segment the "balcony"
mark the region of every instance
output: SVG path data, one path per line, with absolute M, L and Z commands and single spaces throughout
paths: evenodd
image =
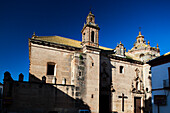
M 163 80 L 163 87 L 166 88 L 170 89 L 169 79 L 165 79 L 167 80 Z

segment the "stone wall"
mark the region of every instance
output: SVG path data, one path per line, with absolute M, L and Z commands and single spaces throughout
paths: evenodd
M 11 77 L 10 73 L 6 72 L 4 78 L 4 97 L 3 95 L 4 101 L 4 112 L 9 112 L 28 113 L 28 112 L 35 113 L 48 113 L 52 112 L 57 113 L 74 113 L 78 112 L 78 110 L 83 108 L 88 109 L 90 108 L 86 105 L 84 103 L 81 99 L 75 99 L 70 96 L 69 95 L 68 93 L 72 91 L 72 88 L 74 91 L 74 86 L 72 85 L 51 84 L 44 82 L 46 81 L 36 82 L 30 82 L 18 81 L 14 81 Z
M 148 111 L 151 109 L 151 105 L 150 107 L 148 103 L 146 107 L 145 105 L 151 97 L 151 80 L 147 77 L 152 75 L 150 73 L 149 75 L 149 70 L 150 66 L 146 64 L 144 65 L 136 63 L 128 62 L 126 61 L 109 58 L 105 56 L 101 56 L 101 68 L 100 74 L 101 80 L 100 84 L 101 88 L 100 95 L 107 95 L 109 100 L 105 100 L 107 99 L 104 100 L 109 102 L 109 104 L 107 104 L 111 107 L 106 109 L 110 109 L 112 112 L 125 113 L 134 113 L 134 108 L 135 108 L 134 104 L 135 98 L 139 97 L 140 99 L 141 97 L 141 113 L 144 113 L 147 109 Z M 128 97 L 124 99 L 124 111 L 122 111 L 122 98 L 119 97 L 122 96 L 123 93 L 125 97 Z M 108 88 L 106 87 L 110 88 L 110 93 L 109 91 L 102 91 L 102 89 L 101 89 L 105 82 L 106 82 L 105 87 L 104 89 Z M 123 68 L 122 72 L 120 72 L 120 69 L 122 66 Z M 103 102 L 101 98 L 100 99 L 100 103 Z M 146 88 L 148 89 L 146 92 Z M 105 76 L 105 80 L 104 78 Z
M 31 43 L 30 60 L 30 71 L 29 69 L 30 74 L 34 75 L 41 80 L 42 76 L 46 76 L 47 80 L 47 83 L 52 83 L 55 78 L 56 78 L 57 81 L 55 82 L 58 84 L 62 84 L 62 81 L 64 77 L 66 80 L 66 84 L 71 84 L 71 63 L 72 57 L 74 54 L 74 52 L 72 51 L 61 49 L 39 45 Z M 54 75 L 47 75 L 47 63 L 50 62 L 51 62 L 55 64 L 55 71 Z

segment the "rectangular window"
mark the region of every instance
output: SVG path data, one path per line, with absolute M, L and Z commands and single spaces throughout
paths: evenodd
M 91 34 L 91 41 L 94 42 L 94 31 L 92 31 Z
M 80 92 L 75 92 L 77 93 L 74 95 L 79 96 L 81 95 Z
M 81 89 L 78 87 L 76 87 L 76 91 L 79 91 Z
M 82 73 L 80 71 L 79 73 L 79 77 L 81 77 Z
M 47 66 L 47 75 L 54 75 L 54 71 L 55 65 L 54 63 L 48 63 Z
M 120 66 L 120 73 L 124 73 L 124 67 L 122 66 Z

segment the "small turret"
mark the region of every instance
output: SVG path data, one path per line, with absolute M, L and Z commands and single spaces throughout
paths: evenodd
M 32 36 L 33 39 L 36 37 L 35 32 L 34 32 Z
M 91 23 L 95 23 L 95 18 L 94 13 L 93 15 L 91 11 L 90 11 L 86 19 L 86 23 L 90 24 Z
M 100 28 L 99 28 L 98 24 L 95 23 L 95 18 L 94 13 L 93 15 L 91 11 L 90 11 L 86 19 L 86 23 L 85 23 L 81 32 L 82 34 L 82 45 L 84 46 L 86 45 L 98 47 L 99 45 L 98 41 L 99 37 L 99 32 Z
M 117 45 L 116 50 L 116 55 L 124 57 L 125 56 L 125 52 L 126 50 L 124 46 L 121 42 L 120 40 L 120 43 Z
M 159 46 L 157 42 L 157 51 L 160 52 Z

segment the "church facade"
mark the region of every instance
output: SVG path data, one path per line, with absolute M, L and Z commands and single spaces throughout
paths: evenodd
M 42 79 L 42 76 L 46 78 L 47 83 L 54 84 L 60 84 L 60 86 L 55 86 L 69 96 L 75 99 L 81 99 L 89 108 L 92 113 L 107 113 L 111 112 L 118 113 L 143 113 L 151 111 L 151 77 L 150 66 L 146 62 L 161 55 L 157 44 L 157 48 L 151 47 L 149 41 L 147 45 L 144 37 L 139 30 L 139 33 L 132 49 L 126 52 L 126 48 L 124 46 L 121 42 L 117 45 L 115 49 L 107 48 L 99 45 L 99 32 L 100 28 L 95 22 L 95 16 L 90 12 L 86 19 L 86 23 L 81 31 L 82 35 L 82 41 L 73 40 L 71 39 L 58 36 L 37 36 L 33 34 L 32 38 L 29 39 L 29 51 L 30 67 L 29 72 L 30 74 L 29 81 L 32 82 L 36 81 L 36 79 Z M 64 109 L 64 105 L 59 108 L 54 109 L 57 111 Z M 73 86 L 69 88 L 68 85 Z

